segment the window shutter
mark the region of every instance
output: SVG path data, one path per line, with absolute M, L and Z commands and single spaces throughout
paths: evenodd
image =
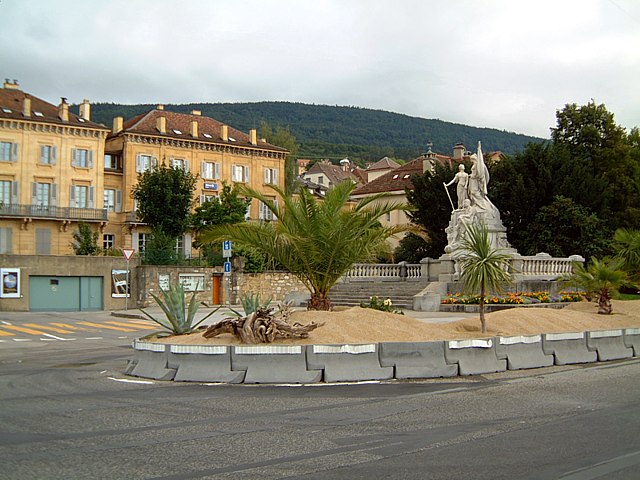
M 232 181 L 238 181 L 237 176 L 237 167 L 236 165 L 232 165 Z
M 115 212 L 119 213 L 122 212 L 122 190 L 116 190 L 115 197 Z
M 94 206 L 94 191 L 95 187 L 91 186 L 90 188 L 89 186 L 88 197 L 89 197 L 88 200 L 87 208 L 93 208 Z
M 77 149 L 73 148 L 72 151 L 72 165 L 73 167 L 77 166 Z
M 32 182 L 32 187 L 31 204 L 33 205 L 37 205 L 37 182 Z
M 185 159 L 184 162 L 184 170 L 185 172 L 189 172 L 190 171 L 189 168 L 189 160 Z
M 214 179 L 219 179 L 221 174 L 221 164 L 219 163 L 214 163 Z
M 70 186 L 70 207 L 75 207 L 75 186 L 71 185 L 73 186 Z
M 244 179 L 243 179 L 245 183 L 249 183 L 250 176 L 249 173 L 249 167 L 247 166 L 245 167 L 244 168 Z
M 202 162 L 201 165 L 201 173 L 200 171 L 201 178 L 206 179 L 207 179 L 206 169 L 207 165 L 207 162 Z
M 19 189 L 19 184 L 17 181 L 13 181 L 11 187 L 11 203 L 16 206 L 19 202 L 19 197 L 18 193 Z
M 157 166 L 157 157 L 151 157 L 151 162 L 150 169 L 155 169 Z
M 259 207 L 259 220 L 263 220 L 265 216 L 265 206 L 263 202 L 261 201 L 260 200 Z
M 269 176 L 270 170 L 267 168 L 265 168 L 264 171 L 264 182 L 265 184 L 269 184 L 270 182 L 270 174 Z
M 199 204 L 202 205 L 206 202 L 206 196 L 204 195 L 200 195 L 199 198 Z
M 87 154 L 88 156 L 88 168 L 93 168 L 93 150 L 88 150 Z
M 131 248 L 135 250 L 137 252 L 139 251 L 138 236 L 138 232 L 136 231 L 131 233 Z
M 40 146 L 40 163 L 48 163 L 48 160 L 45 155 L 47 146 Z
M 9 228 L 0 228 L 0 254 L 12 254 L 12 228 L 8 227 Z
M 191 258 L 191 234 L 189 233 L 185 233 L 184 236 L 183 248 L 184 250 L 184 256 L 188 258 Z
M 11 161 L 15 162 L 18 161 L 18 145 L 17 143 L 13 143 L 11 149 Z
M 277 211 L 278 205 L 278 201 L 276 198 L 274 201 L 274 205 Z M 272 218 L 273 220 L 277 220 L 277 216 L 276 215 L 272 213 Z
M 273 176 L 272 180 L 273 184 L 278 184 L 278 171 L 277 169 L 273 169 L 272 172 L 273 172 Z
M 57 163 L 57 148 L 56 146 L 52 146 L 51 151 L 51 164 L 54 165 Z
M 142 155 L 138 154 L 136 156 L 136 171 L 137 173 L 141 173 L 143 171 L 142 166 L 141 156 Z
M 57 204 L 57 184 L 53 183 L 52 185 L 51 183 L 51 195 L 50 202 L 51 206 L 56 206 Z

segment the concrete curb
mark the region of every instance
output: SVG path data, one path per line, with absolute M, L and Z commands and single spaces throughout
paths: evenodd
M 459 375 L 472 375 L 499 372 L 507 370 L 507 364 L 506 360 L 498 359 L 494 339 L 473 339 L 467 340 L 448 341 L 445 350 L 445 357 L 448 363 L 457 363 L 459 366 Z
M 552 333 L 543 335 L 543 351 L 547 354 L 553 354 L 554 356 L 556 365 L 562 365 L 580 363 L 589 363 L 597 361 L 597 353 L 588 349 L 587 347 L 585 331 L 577 333 Z
M 536 368 L 554 365 L 554 356 L 543 353 L 542 335 L 529 335 L 522 336 L 496 337 L 496 351 L 498 359 L 506 359 L 508 369 L 512 370 Z
M 136 340 L 133 345 L 135 354 L 125 370 L 127 375 L 163 380 L 228 383 L 304 383 L 429 378 L 482 374 L 540 367 L 621 359 L 640 356 L 640 327 L 631 329 L 505 337 L 451 341 L 421 342 L 386 342 L 378 344 L 310 345 L 258 345 L 246 346 L 161 344 Z

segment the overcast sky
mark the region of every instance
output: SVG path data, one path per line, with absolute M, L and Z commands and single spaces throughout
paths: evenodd
M 87 97 L 93 102 L 144 103 L 243 102 L 270 100 L 365 107 L 483 127 L 489 127 L 549 138 L 549 128 L 555 125 L 555 112 L 568 103 L 586 104 L 591 98 L 606 105 L 618 123 L 629 129 L 640 124 L 640 0 L 245 0 L 0 0 L 0 78 L 17 79 L 23 90 L 56 104 L 63 95 L 75 104 Z

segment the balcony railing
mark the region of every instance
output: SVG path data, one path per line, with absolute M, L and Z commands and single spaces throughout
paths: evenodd
M 68 207 L 37 205 L 5 204 L 0 204 L 0 217 L 40 218 L 64 220 L 101 221 L 107 221 L 108 218 L 106 209 Z

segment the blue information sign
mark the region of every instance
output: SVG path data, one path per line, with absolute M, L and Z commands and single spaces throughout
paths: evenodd
M 227 262 L 229 261 L 225 262 L 224 263 L 224 273 L 226 274 L 231 273 L 231 262 Z
M 229 258 L 232 256 L 231 253 L 231 248 L 232 246 L 231 241 L 227 240 L 222 242 L 224 243 L 222 245 L 223 249 L 223 258 Z

